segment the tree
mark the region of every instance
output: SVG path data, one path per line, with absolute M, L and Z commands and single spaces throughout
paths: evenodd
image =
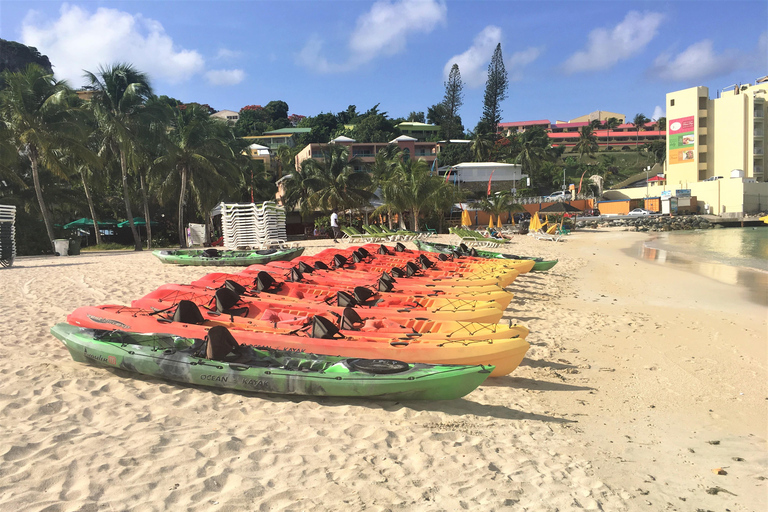
M 484 97 L 483 115 L 478 126 L 478 132 L 482 132 L 495 135 L 501 120 L 501 102 L 507 98 L 508 80 L 508 76 L 504 64 L 502 55 L 501 44 L 498 43 L 489 64 L 488 71 L 488 75 Z
M 357 157 L 349 159 L 349 148 L 345 146 L 336 144 L 329 144 L 323 148 L 323 160 L 307 159 L 302 162 L 302 170 L 309 193 L 307 198 L 309 205 L 327 210 L 356 208 L 364 205 L 373 195 L 371 190 L 372 182 L 369 172 L 357 172 L 354 167 L 361 167 L 362 163 Z
M 638 149 L 639 143 L 639 132 L 644 129 L 646 124 L 651 121 L 644 114 L 640 113 L 635 115 L 633 122 L 637 134 L 636 139 L 636 149 Z
M 439 162 L 441 166 L 452 166 L 459 163 L 472 161 L 472 156 L 470 144 L 462 143 L 450 143 L 452 144 L 441 145 L 440 153 L 438 155 Z
M 395 173 L 398 163 L 402 161 L 402 152 L 398 146 L 394 144 L 390 144 L 379 150 L 370 169 L 373 180 L 373 187 L 380 191 L 380 198 L 383 204 L 374 213 L 382 213 L 386 212 L 388 224 L 391 230 L 393 226 L 392 223 L 393 212 L 399 213 L 403 211 L 405 207 L 399 194 L 400 187 L 398 180 L 399 176 Z
M 597 138 L 594 133 L 591 126 L 589 125 L 581 127 L 579 139 L 572 150 L 580 154 L 580 160 L 583 161 L 583 155 L 593 156 L 598 150 Z
M 459 69 L 458 64 L 454 63 L 449 73 L 448 80 L 444 83 L 445 87 L 445 91 L 442 104 L 445 106 L 446 113 L 444 122 L 445 126 L 441 125 L 442 136 L 446 139 L 459 138 L 463 135 L 464 130 L 458 112 L 463 104 L 463 84 Z
M 543 163 L 551 158 L 550 153 L 551 148 L 547 134 L 543 128 L 539 127 L 535 127 L 524 131 L 522 138 L 520 152 L 514 162 L 521 164 L 523 174 L 527 174 L 530 179 L 534 189 L 541 189 L 541 184 L 536 179 L 538 171 Z
M 414 231 L 419 231 L 419 221 L 421 213 L 435 209 L 438 203 L 443 203 L 443 198 L 453 195 L 453 187 L 441 178 L 430 173 L 429 165 L 422 159 L 416 160 L 399 161 L 394 171 L 392 195 L 398 197 L 399 204 L 412 213 L 412 227 Z
M 128 160 L 141 133 L 141 119 L 145 114 L 143 107 L 147 100 L 153 95 L 148 76 L 128 64 L 118 63 L 111 66 L 100 67 L 96 74 L 86 71 L 85 75 L 91 85 L 97 92 L 88 105 L 94 113 L 102 135 L 102 144 L 103 150 L 119 157 L 126 214 L 134 240 L 136 251 L 142 251 L 142 246 L 138 231 L 134 223 L 128 184 Z
M 482 198 L 479 203 L 480 209 L 493 215 L 499 217 L 504 213 L 524 211 L 522 207 L 514 202 L 514 198 L 509 191 L 499 191 L 489 197 Z
M 605 122 L 605 127 L 609 130 L 613 130 L 621 124 L 621 122 L 618 118 L 614 117 L 609 117 Z
M 388 118 L 386 112 L 378 113 L 378 104 L 358 118 L 354 127 L 350 133 L 350 137 L 359 142 L 387 142 L 395 138 L 401 134 L 394 121 Z
M 0 38 L 0 73 L 7 71 L 15 72 L 24 71 L 32 63 L 39 65 L 48 75 L 53 75 L 52 67 L 48 57 L 39 53 L 37 48 L 28 46 L 12 41 L 8 41 Z M 0 77 L 0 89 L 3 89 L 3 82 Z
M 666 117 L 659 117 L 656 122 L 656 127 L 657 131 L 666 131 L 667 120 Z
M 493 140 L 486 134 L 478 133 L 472 141 L 470 148 L 473 156 L 473 161 L 478 162 L 485 162 L 489 161 L 490 156 L 493 146 Z
M 413 111 L 411 112 L 410 112 L 407 118 L 407 122 L 412 122 L 425 123 L 425 116 L 424 112 L 417 112 Z
M 97 162 L 96 158 L 84 145 L 85 135 L 82 111 L 76 107 L 77 97 L 65 82 L 56 80 L 52 74 L 33 62 L 24 71 L 14 72 L 6 71 L 1 75 L 7 87 L 0 92 L 0 121 L 14 148 L 29 163 L 36 196 L 48 237 L 53 248 L 54 233 L 52 217 L 44 196 L 40 175 L 41 170 L 45 170 L 64 180 L 72 170 L 68 168 L 63 158 L 65 147 L 70 154 L 77 155 L 84 161 Z
M 229 145 L 230 133 L 226 125 L 212 120 L 207 112 L 196 106 L 182 110 L 178 108 L 171 119 L 169 134 L 170 144 L 167 154 L 160 157 L 153 163 L 161 170 L 167 172 L 168 177 L 164 183 L 165 188 L 178 186 L 178 231 L 180 247 L 186 246 L 185 213 L 188 190 L 201 212 L 205 215 L 220 199 L 215 192 L 230 188 L 237 170 L 234 153 Z

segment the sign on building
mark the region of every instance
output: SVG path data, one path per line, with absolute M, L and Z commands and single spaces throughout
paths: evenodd
M 668 141 L 669 153 L 669 165 L 694 162 L 694 145 L 695 141 L 694 128 L 695 125 L 694 116 L 674 119 L 669 122 L 669 137 Z

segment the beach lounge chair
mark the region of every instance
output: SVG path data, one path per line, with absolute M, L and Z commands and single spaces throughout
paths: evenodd
M 355 228 L 351 226 L 340 228 L 344 234 L 348 235 L 351 240 L 362 240 L 375 242 L 381 240 L 381 238 L 379 235 L 375 235 L 365 234 L 360 232 Z

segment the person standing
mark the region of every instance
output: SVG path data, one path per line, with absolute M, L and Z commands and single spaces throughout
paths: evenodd
M 338 217 L 337 210 L 333 208 L 330 218 L 330 223 L 333 233 L 333 239 L 335 243 L 339 243 L 338 242 L 337 238 L 341 238 L 341 234 L 338 222 Z

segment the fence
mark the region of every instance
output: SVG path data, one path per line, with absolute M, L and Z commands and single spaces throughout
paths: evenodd
M 13 263 L 16 255 L 15 232 L 15 222 L 16 206 L 0 205 L 0 267 L 10 267 Z

